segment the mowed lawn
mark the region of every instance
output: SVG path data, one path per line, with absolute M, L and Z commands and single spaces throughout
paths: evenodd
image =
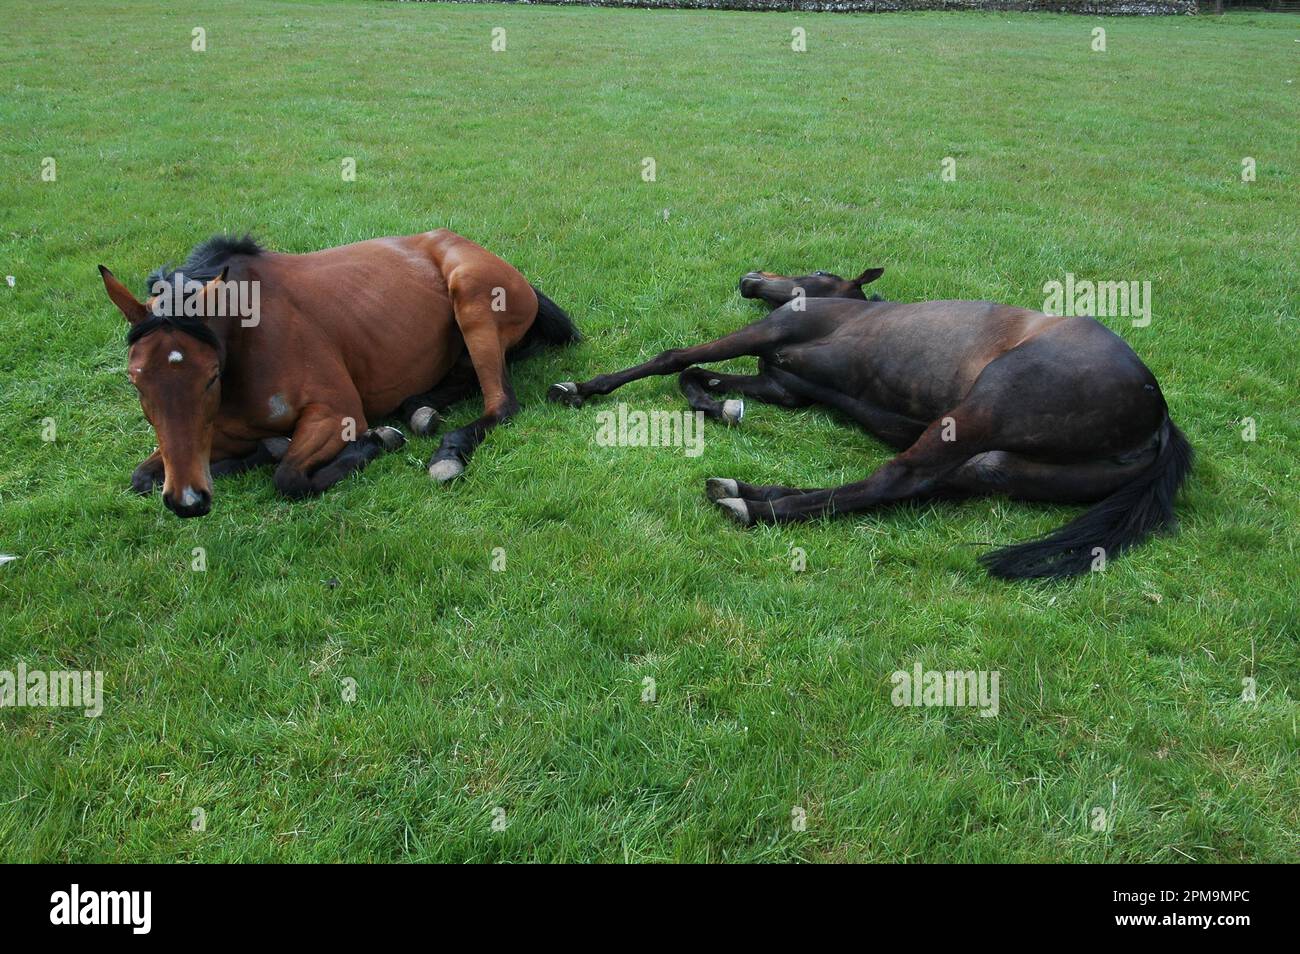
M 1297 21 L 1287 16 L 1115 19 L 1013 14 L 805 15 L 347 2 L 229 2 L 179 14 L 163 3 L 5 3 L 0 62 L 0 276 L 0 392 L 0 552 L 19 558 L 0 566 L 0 668 L 103 670 L 104 714 L 33 708 L 0 711 L 0 859 L 45 861 L 456 860 L 1286 861 L 1300 856 L 1297 423 Z M 1066 278 L 1152 282 L 1152 323 L 1107 318 L 1153 369 L 1200 462 L 1180 502 L 1181 529 L 1069 584 L 1009 585 L 983 575 L 976 554 L 1056 528 L 1079 510 L 994 500 L 914 506 L 795 526 L 738 529 L 705 501 L 708 475 L 818 487 L 858 479 L 890 457 L 886 448 L 830 413 L 751 404 L 740 428 L 707 425 L 703 453 L 597 444 L 600 409 L 684 410 L 674 378 L 648 379 L 576 412 L 543 402 L 550 382 L 588 376 L 731 331 L 763 313 L 735 291 L 748 269 L 856 272 L 885 265 L 875 289 L 890 299 L 974 298 L 1042 308 L 1045 282 Z M 301 251 L 446 225 L 506 257 L 576 317 L 588 340 L 514 369 L 523 413 L 489 438 L 455 487 L 432 486 L 423 468 L 437 441 L 419 438 L 313 502 L 279 500 L 266 472 L 218 482 L 211 516 L 186 522 L 126 490 L 129 472 L 155 445 L 125 374 L 124 324 L 99 284 L 99 262 L 141 292 L 146 272 L 218 230 L 251 231 L 275 250 Z M 1000 712 L 892 706 L 892 672 L 923 668 L 1000 672 Z M 456 427 L 480 413 L 469 401 L 449 415 Z M 807 29 L 807 53 L 790 50 L 793 27 Z

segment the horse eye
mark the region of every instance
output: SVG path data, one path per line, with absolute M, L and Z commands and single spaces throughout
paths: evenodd
M 828 273 L 819 270 L 814 273 L 815 277 L 825 277 Z

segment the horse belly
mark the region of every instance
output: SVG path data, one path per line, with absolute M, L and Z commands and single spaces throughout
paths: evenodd
M 389 347 L 378 358 L 365 361 L 352 368 L 352 375 L 368 418 L 377 418 L 390 414 L 407 398 L 430 390 L 446 376 L 465 349 L 448 307 L 447 314 L 392 328 Z
M 279 336 L 275 366 L 265 372 L 279 383 L 271 390 L 301 404 L 321 402 L 337 384 L 336 375 L 343 370 L 360 399 L 367 420 L 389 415 L 407 398 L 430 390 L 448 373 L 465 347 L 454 321 L 448 285 L 439 268 L 410 239 L 390 238 L 373 240 L 302 255 L 269 255 L 258 266 L 263 287 L 262 304 L 271 333 Z M 299 381 L 283 381 L 286 357 L 295 368 Z M 263 353 L 268 352 L 264 334 L 259 341 Z M 276 316 L 286 316 L 283 328 Z
M 894 342 L 832 336 L 814 342 L 780 349 L 773 359 L 777 366 L 811 383 L 834 390 L 865 404 L 920 420 L 931 419 L 956 405 L 971 383 L 962 372 L 962 364 L 945 354 L 914 347 L 900 347 Z
M 429 390 L 447 374 L 463 350 L 463 342 L 456 327 L 449 299 L 440 289 L 410 282 L 390 281 L 383 296 L 372 293 L 345 298 L 335 313 L 319 318 L 321 325 L 330 329 L 330 336 L 357 391 L 368 419 L 376 419 L 392 413 L 406 398 Z

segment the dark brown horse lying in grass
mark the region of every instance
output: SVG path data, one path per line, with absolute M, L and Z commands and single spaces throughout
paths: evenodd
M 506 364 L 542 345 L 575 341 L 579 335 L 568 317 L 509 264 L 479 246 L 445 229 L 408 237 L 377 239 L 302 255 L 268 253 L 249 238 L 216 237 L 197 247 L 178 270 L 156 272 L 150 279 L 151 297 L 142 304 L 104 267 L 99 268 L 109 296 L 130 322 L 128 372 L 158 439 L 158 449 L 133 472 L 132 487 L 145 494 L 161 482 L 166 506 L 181 517 L 206 515 L 211 505 L 211 478 L 278 461 L 273 481 L 289 498 L 319 493 L 405 440 L 397 428 L 367 425 L 400 409 L 418 434 L 431 434 L 438 424 L 437 410 L 481 389 L 484 399 L 484 416 L 445 436 L 429 464 L 429 475 L 444 483 L 460 474 L 486 432 L 518 411 Z M 256 287 L 257 316 L 230 315 L 228 291 Z M 193 293 L 169 294 L 183 278 Z
M 643 377 L 681 372 L 680 385 L 692 407 L 714 418 L 737 422 L 744 411 L 739 401 L 720 402 L 711 395 L 728 392 L 792 408 L 818 403 L 839 410 L 901 453 L 862 481 L 828 489 L 756 486 L 727 477 L 707 481 L 708 496 L 740 523 L 797 521 L 828 514 L 858 512 L 909 499 L 990 494 L 1040 501 L 1096 504 L 1072 522 L 1041 539 L 988 553 L 980 560 L 993 574 L 1008 578 L 1067 576 L 1089 570 L 1173 522 L 1174 495 L 1191 468 L 1191 447 L 1171 420 L 1156 379 L 1124 341 L 1091 317 L 1055 317 L 1022 308 L 975 301 L 939 301 L 908 304 L 866 299 L 861 288 L 884 272 L 875 268 L 850 281 L 824 272 L 797 278 L 754 272 L 741 278 L 741 294 L 775 306 L 769 317 L 713 342 L 664 352 L 636 368 L 553 386 L 547 397 L 573 405 Z M 760 373 L 748 376 L 712 372 L 694 364 L 757 355 Z

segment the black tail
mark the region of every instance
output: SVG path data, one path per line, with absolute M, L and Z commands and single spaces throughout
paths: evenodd
M 581 334 L 567 313 L 534 286 L 533 289 L 538 300 L 538 311 L 533 323 L 522 339 L 510 351 L 507 356 L 510 361 L 521 359 L 535 353 L 547 346 L 560 346 L 578 342 L 582 340 Z
M 1151 467 L 1129 484 L 1116 491 L 1061 528 L 1039 539 L 983 554 L 978 560 L 993 576 L 1009 579 L 1066 577 L 1090 571 L 1098 554 L 1110 561 L 1126 550 L 1143 542 L 1150 534 L 1174 523 L 1173 507 L 1176 493 L 1192 468 L 1193 452 L 1185 437 L 1166 415 L 1160 435 L 1160 447 Z

